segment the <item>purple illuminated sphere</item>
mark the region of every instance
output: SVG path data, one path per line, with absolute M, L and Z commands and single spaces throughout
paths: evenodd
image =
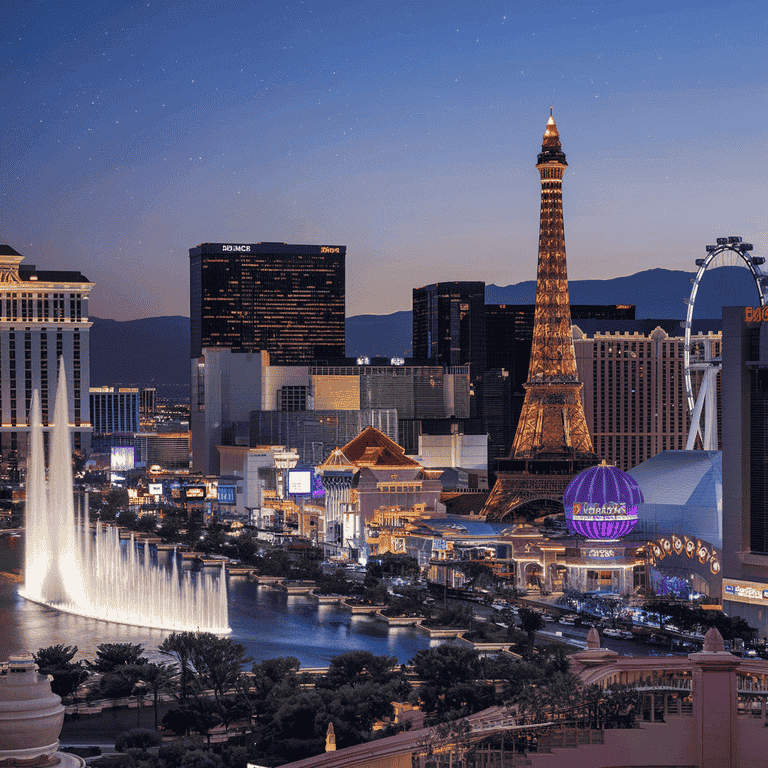
M 563 499 L 567 525 L 571 531 L 591 539 L 617 539 L 631 532 L 637 524 L 637 505 L 644 501 L 642 493 L 636 481 L 631 476 L 615 467 L 602 464 L 585 470 L 572 479 L 565 492 Z

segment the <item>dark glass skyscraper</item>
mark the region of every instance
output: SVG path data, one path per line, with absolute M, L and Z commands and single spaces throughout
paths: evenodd
M 413 350 L 414 358 L 445 366 L 472 365 L 474 375 L 481 374 L 485 367 L 485 282 L 446 282 L 413 289 Z
M 345 357 L 345 246 L 293 245 L 281 243 L 234 244 L 207 243 L 190 249 L 191 357 L 199 357 L 205 347 L 222 347 L 245 352 L 268 351 L 272 365 L 309 363 L 316 359 Z

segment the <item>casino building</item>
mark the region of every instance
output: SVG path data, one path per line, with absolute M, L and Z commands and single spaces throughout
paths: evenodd
M 768 308 L 723 307 L 723 359 L 722 374 L 723 408 L 722 458 L 723 468 L 723 610 L 730 615 L 739 615 L 757 629 L 759 638 L 768 638 Z
M 47 425 L 52 413 L 57 380 L 58 358 L 63 357 L 68 380 L 69 408 L 74 451 L 88 452 L 90 445 L 89 383 L 90 377 L 88 299 L 93 284 L 78 271 L 38 270 L 35 265 L 22 263 L 25 257 L 8 245 L 0 244 L 0 474 L 17 482 L 26 463 L 27 445 L 26 429 L 33 388 L 40 391 L 43 426 Z

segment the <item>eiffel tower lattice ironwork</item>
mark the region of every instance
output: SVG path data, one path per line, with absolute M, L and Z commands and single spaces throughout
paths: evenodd
M 566 261 L 562 200 L 562 179 L 567 165 L 554 119 L 550 114 L 537 164 L 541 179 L 541 202 L 539 248 L 533 338 L 525 398 L 509 459 L 499 461 L 497 480 L 483 511 L 488 520 L 500 520 L 527 502 L 541 499 L 562 502 L 562 496 L 573 475 L 598 462 L 588 430 L 580 395 L 582 385 L 578 379 L 572 333 Z

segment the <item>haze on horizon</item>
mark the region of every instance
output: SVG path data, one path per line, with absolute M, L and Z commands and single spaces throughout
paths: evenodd
M 754 243 L 756 255 L 766 255 L 766 31 L 765 3 L 754 0 L 730 3 L 703 0 L 624 2 L 518 0 L 514 2 L 277 2 L 118 0 L 0 2 L 7 32 L 0 88 L 0 176 L 3 198 L 0 238 L 43 269 L 79 269 L 97 284 L 89 309 L 94 316 L 117 319 L 189 314 L 188 249 L 201 242 L 279 242 L 347 245 L 347 315 L 388 313 L 411 308 L 411 288 L 438 281 L 475 280 L 504 285 L 535 279 L 540 185 L 535 165 L 551 104 L 569 164 L 563 188 L 570 279 L 610 278 L 656 267 L 692 271 L 706 244 L 731 233 Z

